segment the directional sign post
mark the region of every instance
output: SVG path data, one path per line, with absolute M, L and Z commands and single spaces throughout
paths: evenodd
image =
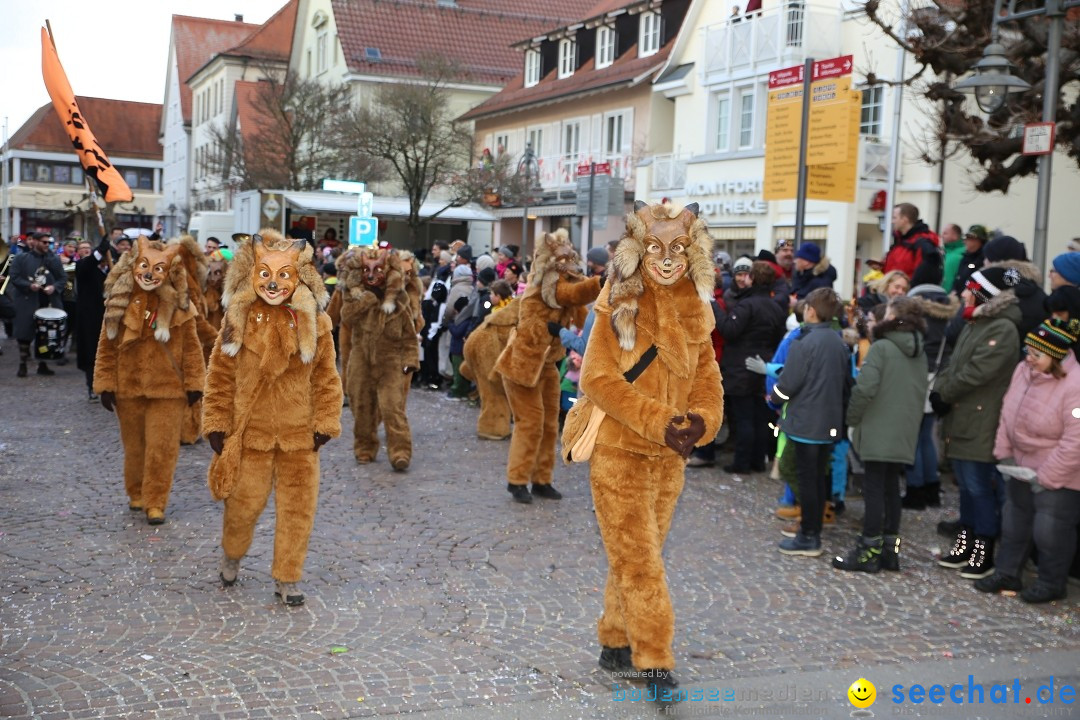
M 352 246 L 365 245 L 376 245 L 378 240 L 378 219 L 372 216 L 374 197 L 371 192 L 367 192 L 365 183 L 354 181 L 323 179 L 323 190 L 357 194 L 357 215 L 349 217 L 348 245 Z

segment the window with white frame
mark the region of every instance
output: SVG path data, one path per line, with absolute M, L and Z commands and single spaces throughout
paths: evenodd
M 327 70 L 328 64 L 328 33 L 322 32 L 317 36 L 316 47 L 316 60 L 317 72 L 321 73 Z
M 610 158 L 621 154 L 623 146 L 625 121 L 625 113 L 620 112 L 606 115 L 604 120 L 603 131 L 603 145 L 606 157 Z
M 714 107 L 716 111 L 716 137 L 715 150 L 718 152 L 727 152 L 730 148 L 730 140 L 731 98 L 729 94 L 725 93 L 716 96 Z
M 580 156 L 581 130 L 581 121 L 567 121 L 563 123 L 562 152 L 564 162 L 576 168 Z
M 506 153 L 510 152 L 509 134 L 495 134 L 495 153 L 496 157 Z
M 532 128 L 527 131 L 527 140 L 531 145 L 534 154 L 538 157 L 543 157 L 543 128 Z
M 577 45 L 575 39 L 567 38 L 560 41 L 559 48 L 559 67 L 558 78 L 565 78 L 573 75 L 576 68 Z
M 601 26 L 597 29 L 596 50 L 596 68 L 599 69 L 607 67 L 613 64 L 615 57 L 615 38 L 616 36 L 614 27 L 608 26 Z
M 643 57 L 657 53 L 660 48 L 661 26 L 661 17 L 659 13 L 650 11 L 641 14 L 640 27 L 639 57 Z
M 524 83 L 525 87 L 531 87 L 537 84 L 540 80 L 540 72 L 541 58 L 539 50 L 526 50 L 525 57 L 525 72 Z
M 860 125 L 860 134 L 867 135 L 880 135 L 882 131 L 883 103 L 883 86 L 873 86 L 862 90 L 862 103 Z
M 753 89 L 748 89 L 741 92 L 740 97 L 739 140 L 738 147 L 742 149 L 752 148 L 754 141 L 754 111 L 755 99 Z

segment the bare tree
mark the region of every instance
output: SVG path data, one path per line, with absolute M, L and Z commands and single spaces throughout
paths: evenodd
M 310 190 L 319 188 L 323 179 L 345 173 L 350 177 L 370 177 L 378 176 L 380 163 L 361 153 L 344 154 L 328 130 L 333 118 L 348 104 L 349 90 L 345 85 L 325 85 L 315 81 L 302 79 L 290 72 L 281 80 L 275 80 L 272 71 L 267 71 L 250 100 L 252 112 L 248 114 L 255 127 L 238 126 L 236 109 L 229 125 L 213 127 L 207 171 L 223 183 L 235 182 L 242 189 L 271 188 L 289 190 Z M 239 98 L 234 107 L 244 101 Z
M 422 227 L 448 209 L 473 199 L 471 193 L 461 194 L 470 184 L 467 168 L 473 147 L 472 137 L 468 130 L 455 122 L 448 85 L 463 76 L 454 64 L 439 57 L 429 56 L 419 60 L 420 79 L 383 85 L 375 93 L 370 103 L 354 106 L 338 116 L 334 133 L 340 146 L 354 152 L 380 159 L 386 163 L 390 176 L 398 180 L 409 201 L 408 225 L 413 239 L 419 238 Z M 436 185 L 451 189 L 451 196 L 441 209 L 422 217 L 420 209 Z
M 970 72 L 989 43 L 995 0 L 969 0 L 960 3 L 949 0 L 933 0 L 930 6 L 913 10 L 906 20 L 907 31 L 901 36 L 902 18 L 891 16 L 881 0 L 867 0 L 862 7 L 866 17 L 886 34 L 914 56 L 919 68 L 903 81 L 932 103 L 937 121 L 936 136 L 923 140 L 920 150 L 926 163 L 936 163 L 954 152 L 966 152 L 984 169 L 974 188 L 981 192 L 1006 191 L 1013 179 L 1037 172 L 1036 157 L 1021 155 L 1022 137 L 1016 130 L 1025 123 L 1041 120 L 1042 96 L 1046 89 L 1059 95 L 1056 144 L 1080 165 L 1080 101 L 1075 84 L 1080 80 L 1080 31 L 1075 23 L 1068 24 L 1062 41 L 1061 72 L 1058 78 L 1045 78 L 1048 25 L 1044 17 L 1031 18 L 1002 27 L 999 39 L 1018 75 L 1031 84 L 1031 90 L 1010 96 L 1004 107 L 984 119 L 980 114 L 968 114 L 967 96 L 951 87 L 959 77 Z M 866 79 L 870 85 L 880 80 L 871 74 Z

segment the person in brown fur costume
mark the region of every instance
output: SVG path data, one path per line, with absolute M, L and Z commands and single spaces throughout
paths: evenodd
M 345 385 L 354 419 L 354 454 L 358 463 L 365 464 L 375 460 L 379 446 L 377 431 L 380 420 L 384 427 L 390 464 L 397 471 L 405 471 L 412 459 L 412 439 L 406 412 L 405 378 L 419 368 L 419 353 L 412 307 L 398 255 L 390 250 L 363 246 L 345 255 L 338 262 L 339 287 L 336 293 L 341 293 L 341 327 L 349 336 L 349 355 Z
M 580 270 L 581 262 L 564 229 L 541 237 L 535 252 L 527 289 L 520 299 L 519 321 L 512 337 L 494 366 L 501 375 L 514 420 L 507 470 L 508 489 L 516 502 L 530 503 L 533 495 L 555 500 L 563 497 L 552 485 L 560 403 L 560 377 L 556 365 L 566 354 L 559 338 L 559 330 L 572 324 L 582 328 L 586 312 L 584 306 L 596 299 L 600 291 L 600 277 L 585 279 Z M 527 487 L 532 482 L 532 495 Z
M 608 415 L 600 425 L 590 463 L 590 479 L 596 514 L 609 565 L 602 615 L 598 624 L 602 668 L 623 672 L 642 671 L 658 697 L 678 686 L 672 676 L 674 621 L 661 552 L 684 481 L 685 462 L 694 446 L 707 443 L 721 426 L 723 393 L 710 335 L 715 323 L 710 306 L 714 284 L 712 241 L 694 203 L 680 211 L 663 204 L 650 206 L 638 201 L 609 267 L 609 282 L 594 307 L 596 318 L 583 361 L 580 385 L 582 394 Z M 656 357 L 631 385 L 624 376 L 655 345 Z
M 228 310 L 210 359 L 203 424 L 214 454 L 207 477 L 213 498 L 224 501 L 220 579 L 226 588 L 236 583 L 241 559 L 250 548 L 256 523 L 274 489 L 276 506 L 274 555 L 271 573 L 276 582 L 276 594 L 285 605 L 302 605 L 305 596 L 298 590 L 316 510 L 320 477 L 318 449 L 339 433 L 342 393 L 328 316 L 322 311 L 328 299 L 322 279 L 312 263 L 312 249 L 304 240 L 288 241 L 274 230 L 264 230 L 239 247 L 225 280 L 224 303 Z
M 94 390 L 100 397 L 102 406 L 117 413 L 124 450 L 124 478 L 131 511 L 145 510 L 149 524 L 163 524 L 180 445 L 180 429 L 185 409 L 201 399 L 206 369 L 196 330 L 196 311 L 191 306 L 187 288 L 187 274 L 179 257 L 179 244 L 165 245 L 140 236 L 135 246 L 116 261 L 105 282 L 105 313 L 95 361 Z
M 225 275 L 228 267 L 228 260 L 219 249 L 210 255 L 207 270 L 206 289 L 204 295 L 206 306 L 206 320 L 215 332 L 215 339 L 224 319 L 224 308 L 221 303 Z M 212 348 L 212 342 L 207 352 L 207 358 Z
M 203 348 L 204 360 L 208 363 L 210 352 L 217 337 L 217 329 L 207 321 L 207 305 L 205 299 L 209 260 L 193 236 L 184 235 L 179 238 L 180 251 L 179 256 L 187 274 L 187 286 L 191 309 L 197 313 L 195 319 L 197 336 Z M 181 428 L 180 441 L 183 445 L 194 444 L 200 438 L 201 432 L 202 402 L 200 401 L 187 407 Z
M 511 435 L 511 416 L 509 404 L 501 375 L 495 371 L 495 363 L 506 346 L 511 332 L 518 325 L 519 301 L 516 297 L 505 307 L 488 315 L 481 324 L 467 338 L 464 345 L 464 361 L 460 367 L 461 375 L 476 384 L 480 399 L 480 410 L 477 420 L 477 436 L 482 439 L 493 440 L 504 440 Z
M 405 250 L 397 251 L 404 276 L 404 287 L 409 297 L 414 324 L 417 337 L 417 343 L 419 343 L 419 335 L 424 326 L 421 304 L 424 291 L 423 283 L 419 276 L 415 256 L 412 252 Z M 412 383 L 415 372 L 405 373 L 405 391 L 407 395 Z

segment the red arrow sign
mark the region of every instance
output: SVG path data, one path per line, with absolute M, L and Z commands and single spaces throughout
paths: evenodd
M 804 66 L 800 65 L 775 71 L 769 72 L 769 88 L 773 89 L 802 83 Z
M 812 80 L 818 80 L 850 75 L 853 67 L 853 55 L 847 55 L 815 62 L 813 68 Z

